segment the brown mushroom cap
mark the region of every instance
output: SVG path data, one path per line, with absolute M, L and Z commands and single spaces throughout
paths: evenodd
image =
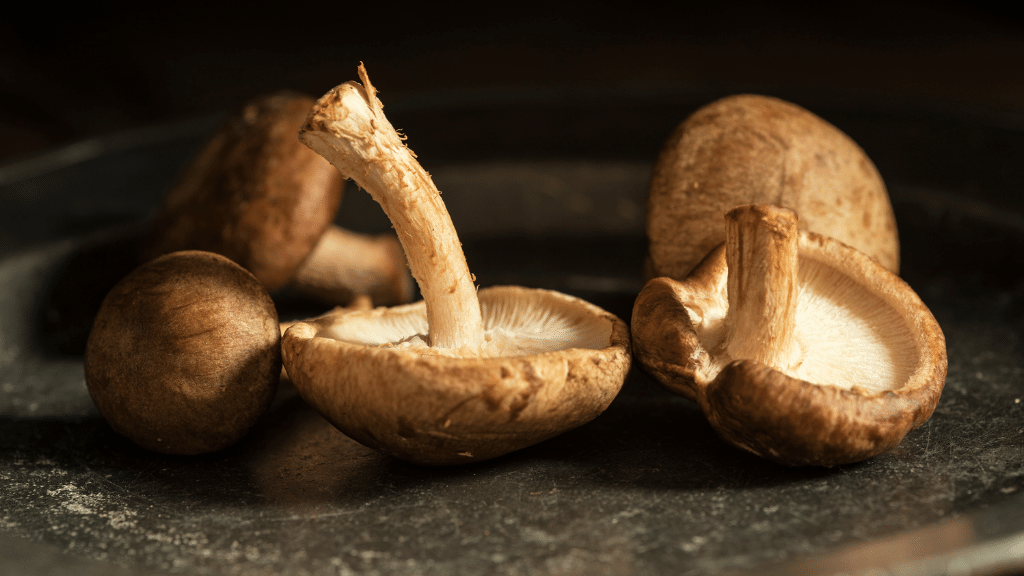
M 513 287 L 493 287 L 479 290 L 486 342 L 480 353 L 465 358 L 456 350 L 429 347 L 426 343 L 428 325 L 424 302 L 368 311 L 341 311 L 295 325 L 287 331 L 282 344 L 287 369 L 299 394 L 342 432 L 365 445 L 407 461 L 432 465 L 458 464 L 489 459 L 537 443 L 584 424 L 603 412 L 619 392 L 630 366 L 629 335 L 625 323 L 597 307 L 576 298 L 551 291 Z
M 279 289 L 291 280 L 331 224 L 341 202 L 343 180 L 329 163 L 300 143 L 296 136 L 314 100 L 306 96 L 285 92 L 257 98 L 249 102 L 220 129 L 188 168 L 180 181 L 168 194 L 143 246 L 143 261 L 174 251 L 189 249 L 215 252 L 226 256 L 251 272 L 271 291 Z
M 800 214 L 800 228 L 837 239 L 867 254 L 895 273 L 899 268 L 899 245 L 896 224 L 885 185 L 870 159 L 852 139 L 824 120 L 801 107 L 775 98 L 755 95 L 739 95 L 727 97 L 702 107 L 676 128 L 665 143 L 653 170 L 648 192 L 647 221 L 649 252 L 644 272 L 647 278 L 666 276 L 682 280 L 704 256 L 725 239 L 720 216 L 737 205 L 766 203 L 786 207 Z
M 146 263 L 121 280 L 107 295 L 96 318 L 86 348 L 84 377 L 98 410 L 116 431 L 148 449 L 171 454 L 200 454 L 224 448 L 240 440 L 269 405 L 276 390 L 281 367 L 280 342 L 277 313 L 267 290 L 253 275 L 225 257 L 207 252 L 189 251 L 169 254 Z
M 727 441 L 764 457 L 790 465 L 817 464 L 832 465 L 862 460 L 892 448 L 932 414 L 941 393 L 947 369 L 944 336 L 933 316 L 908 285 L 867 256 L 835 240 L 801 231 L 796 242 L 798 258 L 792 332 L 782 344 L 777 321 L 760 330 L 741 328 L 732 305 L 745 304 L 746 295 L 730 295 L 729 242 L 710 253 L 684 282 L 662 277 L 649 281 L 636 301 L 632 317 L 633 347 L 639 365 L 670 389 L 697 402 L 719 434 Z M 768 268 L 776 271 L 781 262 L 769 258 Z

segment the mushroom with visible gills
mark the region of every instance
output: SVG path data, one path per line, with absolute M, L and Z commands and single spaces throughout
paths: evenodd
M 833 239 L 798 230 L 794 212 L 771 205 L 748 205 L 735 208 L 726 214 L 725 243 L 708 255 L 683 282 L 664 277 L 650 280 L 637 298 L 632 315 L 633 349 L 639 366 L 669 389 L 697 402 L 717 433 L 727 441 L 760 456 L 789 465 L 834 465 L 860 461 L 891 449 L 932 414 L 943 388 L 947 365 L 944 335 L 931 313 L 907 284 L 869 257 Z
M 314 99 L 287 91 L 254 98 L 224 124 L 186 170 L 178 183 L 170 190 L 148 233 L 141 252 L 144 261 L 175 251 L 202 250 L 223 254 L 252 272 L 272 293 L 287 285 L 300 292 L 332 304 L 348 304 L 356 295 L 365 294 L 380 305 L 410 302 L 414 289 L 399 245 L 392 234 L 369 236 L 331 225 L 342 197 L 343 181 L 329 163 L 297 141 L 296 136 Z
M 276 309 L 267 290 L 252 274 L 222 255 L 199 251 L 181 251 L 159 257 L 130 272 L 107 295 L 97 315 L 87 342 L 84 365 L 87 386 L 97 408 L 114 430 L 147 449 L 170 454 L 191 455 L 216 451 L 236 443 L 267 409 L 276 391 L 281 367 L 280 334 Z
M 725 240 L 720 215 L 738 205 L 766 203 L 792 209 L 800 215 L 800 228 L 834 238 L 870 255 L 893 273 L 899 270 L 899 242 L 895 218 L 884 182 L 869 157 L 857 143 L 833 125 L 800 106 L 769 96 L 743 94 L 726 97 L 702 107 L 680 124 L 667 139 L 654 166 L 648 192 L 646 231 L 650 247 L 645 264 L 645 278 L 667 276 L 681 281 L 706 254 Z
M 435 465 L 465 463 L 492 458 L 542 441 L 592 420 L 606 408 L 619 392 L 631 364 L 628 329 L 622 320 L 580 299 L 548 290 L 507 287 L 477 289 L 440 193 L 385 116 L 363 66 L 359 65 L 361 84 L 348 81 L 323 96 L 312 110 L 299 138 L 372 195 L 393 223 L 425 301 L 393 308 L 331 314 L 290 327 L 282 342 L 285 366 L 301 396 L 345 434 L 368 446 L 407 461 Z

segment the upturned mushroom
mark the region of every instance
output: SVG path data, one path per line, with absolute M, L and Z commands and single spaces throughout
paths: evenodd
M 633 348 L 638 365 L 669 389 L 697 402 L 715 430 L 725 441 L 758 455 L 788 465 L 835 465 L 859 461 L 889 450 L 932 414 L 943 388 L 947 365 L 944 336 L 936 320 L 910 287 L 871 258 L 835 240 L 812 233 L 798 231 L 794 212 L 769 205 L 748 205 L 735 208 L 726 214 L 725 243 L 710 253 L 683 282 L 664 277 L 650 280 L 637 298 L 632 315 Z
M 646 230 L 650 247 L 645 264 L 645 278 L 668 276 L 681 281 L 711 249 L 725 241 L 720 216 L 737 205 L 767 203 L 792 209 L 800 215 L 800 228 L 840 240 L 877 260 L 890 271 L 899 272 L 899 243 L 895 219 L 884 182 L 872 162 L 861 148 L 841 130 L 800 106 L 771 97 L 754 95 L 735 95 L 713 102 L 696 111 L 672 132 L 657 158 L 649 185 Z
M 216 451 L 236 443 L 267 409 L 276 391 L 281 367 L 280 336 L 276 309 L 267 290 L 253 275 L 225 257 L 202 251 L 185 251 L 164 255 L 143 265 L 122 279 L 107 295 L 94 322 L 85 353 L 85 379 L 95 405 L 114 430 L 147 449 L 170 454 L 192 455 Z
M 168 193 L 141 249 L 143 262 L 170 252 L 192 249 L 221 253 L 249 270 L 273 293 L 285 286 L 332 304 L 345 304 L 358 294 L 366 294 L 379 304 L 405 303 L 412 299 L 413 287 L 400 246 L 392 234 L 373 236 L 353 232 L 331 225 L 342 198 L 343 181 L 330 164 L 297 141 L 296 136 L 314 100 L 304 95 L 284 92 L 254 98 L 220 128 Z
M 544 440 L 592 420 L 607 407 L 620 390 L 631 363 L 628 328 L 620 319 L 578 298 L 546 290 L 498 286 L 477 291 L 452 222 L 436 186 L 387 119 L 362 64 L 358 72 L 363 84 L 348 81 L 324 95 L 312 110 L 299 138 L 371 194 L 391 219 L 424 298 L 423 302 L 371 311 L 331 314 L 291 327 L 282 342 L 285 366 L 301 396 L 345 434 L 368 446 L 407 461 L 433 465 L 466 463 L 496 457 Z

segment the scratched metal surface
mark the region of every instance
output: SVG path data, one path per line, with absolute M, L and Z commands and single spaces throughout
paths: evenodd
M 862 463 L 832 469 L 779 467 L 721 444 L 696 408 L 635 371 L 610 409 L 589 425 L 495 461 L 453 468 L 421 468 L 397 462 L 346 439 L 286 388 L 250 436 L 232 449 L 198 458 L 167 457 L 141 450 L 114 434 L 96 413 L 83 383 L 81 352 L 93 310 L 109 286 L 133 265 L 128 255 L 132 236 L 218 119 L 150 129 L 58 151 L 0 170 L 0 509 L 0 573 L 251 574 L 693 574 L 769 569 L 827 573 L 902 566 L 905 573 L 950 573 L 967 565 L 997 573 L 1024 567 L 1024 199 L 1024 118 L 975 110 L 927 108 L 781 94 L 816 111 L 852 135 L 877 163 L 891 190 L 903 241 L 903 275 L 936 314 L 947 338 L 951 369 L 935 415 L 895 450 Z M 410 100 L 387 108 L 441 189 L 463 238 L 471 268 L 482 283 L 542 286 L 580 295 L 627 319 L 640 283 L 644 190 L 651 160 L 667 131 L 712 94 L 547 95 L 527 94 Z M 386 230 L 387 222 L 364 193 L 349 189 L 339 222 L 358 231 Z M 316 313 L 315 305 L 284 295 L 278 303 L 283 317 Z

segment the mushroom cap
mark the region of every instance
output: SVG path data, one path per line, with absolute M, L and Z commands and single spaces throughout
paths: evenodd
M 585 301 L 556 292 L 518 287 L 493 287 L 479 290 L 487 342 L 480 356 L 462 356 L 465 352 L 427 347 L 424 340 L 428 329 L 424 302 L 369 311 L 336 312 L 290 327 L 282 342 L 285 365 L 299 394 L 342 432 L 365 445 L 410 462 L 432 465 L 458 464 L 489 459 L 529 446 L 584 424 L 603 412 L 619 392 L 631 364 L 628 327 L 619 318 Z
M 943 388 L 947 365 L 944 335 L 931 313 L 907 284 L 865 255 L 835 240 L 802 231 L 799 238 L 799 287 L 795 326 L 800 362 L 786 367 L 767 366 L 744 358 L 730 358 L 723 343 L 728 327 L 728 269 L 724 244 L 710 253 L 684 282 L 662 277 L 648 281 L 635 303 L 632 320 L 633 348 L 639 365 L 669 389 L 697 402 L 719 435 L 728 442 L 759 455 L 789 465 L 819 464 L 828 466 L 862 460 L 891 449 L 932 414 Z
M 239 441 L 268 407 L 276 390 L 281 367 L 280 338 L 276 309 L 266 289 L 253 275 L 225 257 L 208 252 L 184 251 L 163 256 L 143 265 L 121 280 L 108 294 L 100 308 L 88 340 L 85 356 L 85 381 L 96 406 L 114 430 L 148 449 L 169 454 L 199 454 L 218 450 Z
M 860 147 L 839 129 L 802 107 L 771 97 L 755 95 L 735 95 L 713 102 L 696 111 L 674 130 L 664 145 L 654 167 L 648 193 L 647 224 L 649 251 L 645 267 L 646 278 L 666 276 L 681 280 L 716 246 L 725 240 L 720 216 L 735 206 L 746 204 L 772 204 L 789 208 L 800 214 L 800 228 L 835 238 L 871 256 L 892 272 L 899 269 L 899 244 L 895 219 L 885 186 L 875 166 Z
M 279 289 L 291 279 L 333 221 L 341 201 L 344 180 L 328 162 L 300 142 L 297 135 L 315 101 L 307 96 L 286 92 L 254 98 L 225 123 L 186 170 L 181 179 L 169 193 L 151 228 L 142 251 L 144 260 L 175 251 L 190 249 L 209 251 L 225 255 L 253 273 L 271 291 Z

